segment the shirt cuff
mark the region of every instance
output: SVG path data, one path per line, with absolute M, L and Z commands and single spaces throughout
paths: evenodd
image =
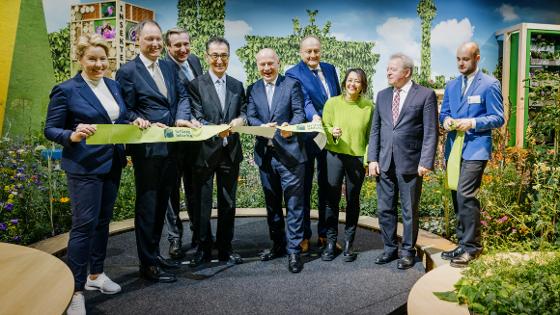
M 476 119 L 474 118 L 471 119 L 472 125 L 472 129 L 475 129 L 476 131 Z

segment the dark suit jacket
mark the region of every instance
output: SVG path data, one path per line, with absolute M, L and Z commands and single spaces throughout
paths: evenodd
M 86 145 L 85 140 L 78 143 L 70 142 L 70 136 L 78 124 L 108 124 L 112 123 L 106 111 L 94 93 L 79 73 L 76 76 L 54 87 L 50 95 L 50 99 L 44 131 L 45 137 L 50 140 L 60 144 L 64 147 L 62 153 L 61 168 L 70 173 L 83 175 L 90 174 L 106 174 L 110 172 L 114 155 L 114 149 L 118 153 L 122 166 L 126 166 L 126 159 L 123 145 Z M 120 108 L 120 114 L 115 124 L 128 124 L 126 107 L 120 93 L 118 83 L 105 77 L 104 81 Z
M 392 159 L 394 159 L 396 172 L 400 174 L 416 174 L 420 165 L 429 169 L 433 169 L 438 136 L 437 115 L 437 99 L 434 91 L 419 85 L 413 82 L 405 100 L 395 126 L 393 126 L 392 109 L 393 87 L 386 88 L 378 93 L 371 127 L 368 154 L 368 161 L 378 162 L 381 170 L 385 172 L 389 169 Z
M 249 86 L 247 93 L 248 100 L 247 107 L 247 117 L 249 125 L 256 126 L 271 122 L 275 122 L 279 125 L 287 121 L 290 125 L 302 123 L 305 121 L 303 110 L 303 96 L 299 82 L 293 79 L 284 77 L 279 75 L 276 82 L 271 108 L 269 108 L 264 82 L 262 79 Z M 277 130 L 272 140 L 275 152 L 277 153 L 281 163 L 289 167 L 305 162 L 307 158 L 305 150 L 303 138 L 295 134 L 291 137 L 287 138 L 283 138 Z M 263 163 L 263 159 L 268 149 L 268 139 L 263 137 L 256 137 L 255 151 L 254 158 L 257 165 L 261 167 Z
M 195 78 L 201 75 L 202 75 L 202 66 L 200 61 L 198 57 L 195 55 L 191 53 L 187 59 L 187 61 L 193 73 Z M 179 80 L 182 84 L 186 86 L 189 82 L 187 82 L 187 80 L 184 74 L 177 63 L 172 59 L 168 55 L 164 60 L 170 65 L 172 69 L 173 69 L 177 72 L 179 79 Z
M 198 121 L 205 125 L 213 125 L 228 124 L 234 119 L 239 117 L 246 120 L 246 105 L 245 92 L 241 82 L 231 77 L 226 75 L 226 94 L 224 110 L 222 111 L 221 105 L 211 77 L 207 72 L 192 81 L 188 86 L 189 96 L 191 97 L 193 114 Z M 217 155 L 221 149 L 227 150 L 233 163 L 240 163 L 242 159 L 242 151 L 239 136 L 236 132 L 227 138 L 228 145 L 223 149 L 223 139 L 217 136 L 209 139 L 201 143 L 200 150 L 195 161 L 195 165 L 200 166 L 209 166 L 214 165 L 219 162 Z
M 117 71 L 116 79 L 120 84 L 125 103 L 131 115 L 132 120 L 138 117 L 148 120 L 153 123 L 158 122 L 162 123 L 168 126 L 174 126 L 177 119 L 191 119 L 191 111 L 187 92 L 184 86 L 179 81 L 173 69 L 165 62 L 159 62 L 159 66 L 163 75 L 167 90 L 167 98 L 160 93 L 154 80 L 142 62 L 138 55 L 135 59 L 125 64 Z M 127 146 L 131 155 L 147 158 L 158 157 L 165 157 L 173 153 L 175 144 L 171 143 L 154 143 L 150 144 L 139 144 Z
M 325 94 L 320 79 L 312 73 L 308 66 L 301 60 L 298 64 L 291 68 L 286 72 L 286 76 L 297 80 L 301 83 L 304 96 L 304 110 L 307 121 L 311 121 L 314 115 L 322 116 L 322 112 L 324 105 L 328 98 Z M 332 96 L 340 95 L 341 89 L 335 67 L 328 63 L 320 62 L 320 66 Z

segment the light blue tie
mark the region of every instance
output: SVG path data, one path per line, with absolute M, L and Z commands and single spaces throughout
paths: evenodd
M 463 97 L 465 94 L 467 90 L 468 80 L 467 76 L 463 76 L 463 80 L 462 91 L 461 96 Z
M 269 109 L 271 109 L 273 96 L 273 87 L 274 87 L 271 83 L 267 83 L 266 86 L 266 90 L 267 98 Z
M 181 65 L 183 73 L 185 74 L 185 76 L 189 82 L 193 80 L 194 78 L 194 76 L 189 66 L 188 66 L 186 63 L 186 62 Z

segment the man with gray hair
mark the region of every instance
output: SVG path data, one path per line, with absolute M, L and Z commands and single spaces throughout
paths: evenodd
M 416 253 L 415 248 L 418 232 L 418 212 L 423 176 L 433 169 L 438 136 L 437 113 L 437 99 L 434 91 L 411 81 L 414 65 L 412 58 L 400 53 L 391 56 L 387 69 L 387 77 L 390 87 L 378 92 L 371 128 L 368 153 L 369 174 L 377 177 L 378 217 L 384 243 L 384 252 L 376 258 L 375 264 L 386 264 L 398 258 L 397 229 L 397 207 L 399 195 L 402 210 L 403 230 L 402 244 L 397 269 L 408 269 L 414 265 Z

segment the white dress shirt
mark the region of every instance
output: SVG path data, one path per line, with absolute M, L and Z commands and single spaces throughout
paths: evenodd
M 164 84 L 165 84 L 165 81 L 162 73 L 161 72 L 159 65 L 159 60 L 156 60 L 155 62 L 147 58 L 142 54 L 139 54 L 139 56 L 142 62 L 145 66 L 148 71 L 152 77 L 153 79 L 154 77 L 154 71 L 152 65 L 152 64 L 156 63 L 157 64 L 157 68 L 155 69 L 158 69 L 159 73 Z
M 106 85 L 103 79 L 97 80 L 92 80 L 86 77 L 83 71 L 82 73 L 81 73 L 82 77 L 93 92 L 107 113 L 109 117 L 113 123 L 117 120 L 120 114 L 120 108 L 111 92 Z
M 400 88 L 400 92 L 399 97 L 400 97 L 399 104 L 399 116 L 402 111 L 403 106 L 407 96 L 412 86 L 412 80 L 409 80 L 404 86 Z M 397 88 L 394 88 L 394 93 L 396 93 Z M 394 99 L 394 94 L 393 97 Z

